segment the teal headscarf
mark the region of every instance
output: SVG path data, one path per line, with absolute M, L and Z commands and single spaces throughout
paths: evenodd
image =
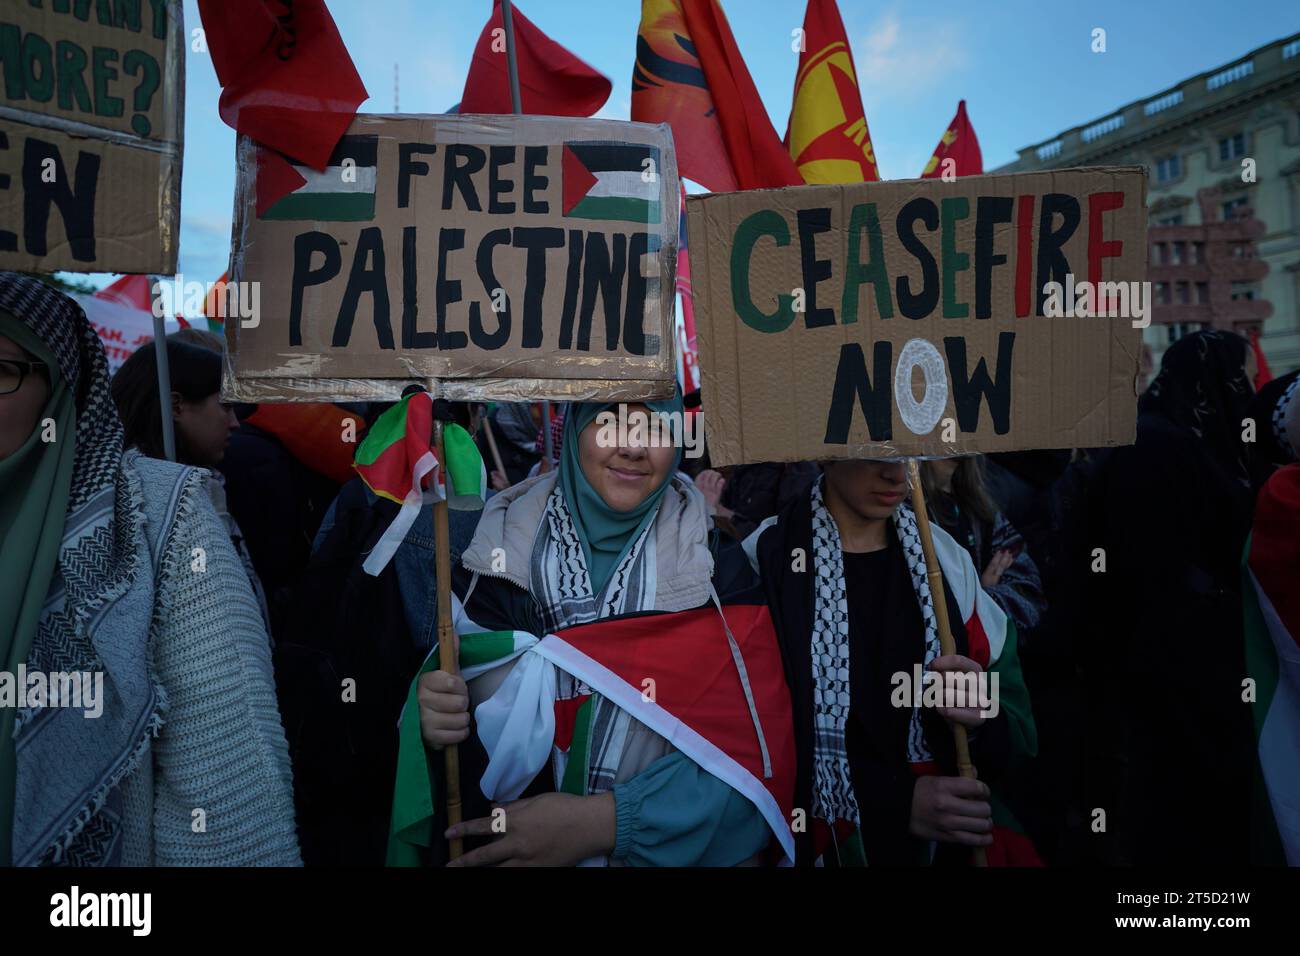
M 660 485 L 636 507 L 626 512 L 616 511 L 603 500 L 588 480 L 581 466 L 579 435 L 603 410 L 617 410 L 617 403 L 570 403 L 565 416 L 559 471 L 559 485 L 582 546 L 594 594 L 600 594 L 613 571 L 628 553 L 642 531 L 654 519 L 664 493 L 681 460 L 681 447 L 677 448 L 672 466 Z M 642 403 L 653 412 L 683 413 L 683 403 L 680 391 L 676 391 L 672 399 Z
M 73 473 L 76 427 L 75 401 L 50 347 L 22 322 L 0 310 L 0 333 L 46 365 L 51 386 L 48 399 L 35 427 L 25 443 L 0 461 L 0 553 L 0 669 L 14 675 L 27 659 L 37 632 L 40 613 L 49 591 L 60 550 Z M 16 755 L 12 738 L 16 712 L 12 706 L 0 708 L 0 808 L 0 866 L 11 866 L 12 811 L 16 774 Z M 46 441 L 45 421 L 54 421 L 53 441 Z

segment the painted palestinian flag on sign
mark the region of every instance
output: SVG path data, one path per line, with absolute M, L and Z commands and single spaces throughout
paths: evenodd
M 660 156 L 657 147 L 639 144 L 602 142 L 570 142 L 565 144 L 562 155 L 563 199 L 563 216 L 573 218 L 626 221 L 650 224 L 660 222 Z
M 447 498 L 449 507 L 468 511 L 482 506 L 486 491 L 486 475 L 483 461 L 470 434 L 458 424 L 446 423 L 443 429 L 445 467 L 441 467 L 432 445 L 433 423 L 432 399 L 427 392 L 414 392 L 382 414 L 370 428 L 355 454 L 354 469 L 374 494 L 400 504 L 402 508 L 362 566 L 368 574 L 378 575 L 389 562 L 419 514 L 423 504 Z M 446 487 L 450 478 L 450 496 Z
M 293 164 L 292 168 L 304 182 L 261 213 L 261 219 L 305 221 L 368 221 L 374 219 L 378 137 L 373 134 L 341 137 L 324 171 L 317 171 L 303 165 Z M 263 165 L 259 163 L 259 191 L 263 184 Z

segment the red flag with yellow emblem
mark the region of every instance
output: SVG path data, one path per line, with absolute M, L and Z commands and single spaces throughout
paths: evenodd
M 956 176 L 981 175 L 983 171 L 982 156 L 979 144 L 966 112 L 966 103 L 962 100 L 952 121 L 949 125 L 922 173 L 920 178 L 941 178 L 945 170 L 945 160 L 953 159 L 952 173 Z
M 803 42 L 785 145 L 806 183 L 843 183 L 879 180 L 879 176 L 872 142 L 864 113 L 853 59 L 835 0 L 808 0 L 803 29 Z

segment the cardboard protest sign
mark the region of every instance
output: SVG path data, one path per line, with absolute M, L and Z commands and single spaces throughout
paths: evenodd
M 1055 172 L 792 188 L 687 197 L 687 214 L 709 451 L 713 464 L 871 457 L 932 456 L 1038 448 L 1091 447 L 1129 443 L 1134 439 L 1141 328 L 1150 321 L 1144 170 L 1139 167 L 1101 167 Z
M 304 183 L 259 213 L 259 189 L 269 186 L 256 143 L 241 139 L 230 282 L 240 304 L 230 310 L 225 396 L 243 401 L 397 398 L 407 383 L 437 381 L 437 393 L 454 400 L 564 398 L 613 400 L 664 397 L 674 388 L 673 283 L 678 234 L 679 185 L 669 128 L 624 122 L 528 116 L 357 116 L 323 173 L 296 166 Z
M 181 0 L 12 0 L 0 9 L 0 268 L 33 271 L 175 273 L 177 257 L 183 133 L 184 36 Z

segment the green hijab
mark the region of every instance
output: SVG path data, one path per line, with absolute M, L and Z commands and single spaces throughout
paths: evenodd
M 599 596 L 614 570 L 630 550 L 643 529 L 653 520 L 668 484 L 680 463 L 681 449 L 677 448 L 673 464 L 661 484 L 636 507 L 626 512 L 617 511 L 606 504 L 588 480 L 581 466 L 579 434 L 604 410 L 617 410 L 617 403 L 570 403 L 565 417 L 559 468 L 559 486 L 582 546 L 594 594 Z M 671 399 L 642 403 L 653 412 L 683 413 L 683 400 L 678 390 Z
M 50 395 L 33 432 L 21 447 L 0 461 L 0 569 L 0 669 L 17 678 L 19 666 L 26 662 L 36 633 L 39 616 L 49 590 L 61 545 L 75 457 L 76 416 L 75 398 L 65 382 L 52 350 L 30 329 L 7 312 L 0 312 L 0 335 L 11 340 L 47 366 L 51 384 Z M 0 816 L 0 865 L 10 865 L 16 759 L 13 741 L 15 707 L 0 707 L 0 806 L 7 808 Z M 53 441 L 44 441 L 46 419 L 54 420 Z

